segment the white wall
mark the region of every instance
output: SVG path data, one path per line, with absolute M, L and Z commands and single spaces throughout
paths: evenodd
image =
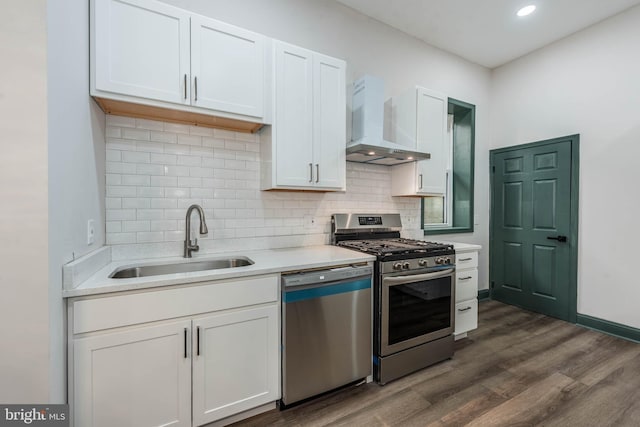
M 66 398 L 65 344 L 64 337 L 64 303 L 62 297 L 62 265 L 104 245 L 105 240 L 104 225 L 105 163 L 104 132 L 104 114 L 89 96 L 89 54 L 88 1 L 69 0 L 61 1 L 49 1 L 47 13 L 48 55 L 47 69 L 48 73 L 49 151 L 49 278 L 51 369 L 51 402 L 64 402 Z M 87 246 L 87 222 L 90 218 L 95 220 L 95 243 Z
M 488 241 L 488 185 L 489 105 L 490 71 L 485 68 L 433 47 L 331 0 L 162 0 L 167 3 L 227 22 L 291 43 L 346 60 L 348 64 L 347 81 L 351 81 L 365 73 L 384 78 L 386 97 L 396 95 L 413 85 L 420 85 L 446 94 L 451 97 L 476 105 L 476 188 L 475 195 L 476 231 L 470 234 L 433 236 L 434 240 L 454 240 L 481 244 L 485 247 L 480 255 L 480 288 L 488 288 L 488 259 L 486 245 Z
M 48 266 L 47 164 L 47 145 L 46 0 L 0 2 L 0 56 L 3 60 L 0 70 L 0 131 L 2 138 L 2 154 L 0 158 L 0 199 L 2 203 L 0 210 L 0 285 L 2 292 L 0 302 L 0 403 L 35 403 L 48 402 L 49 390 Z
M 578 312 L 638 328 L 640 324 L 638 305 L 640 294 L 636 270 L 640 200 L 636 186 L 640 179 L 640 117 L 638 104 L 640 100 L 640 6 L 635 8 L 495 70 L 493 74 L 492 103 L 492 148 L 502 147 L 579 133 L 581 137 L 580 164 L 580 211 L 578 297 Z

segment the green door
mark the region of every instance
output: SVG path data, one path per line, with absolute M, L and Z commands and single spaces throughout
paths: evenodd
M 575 285 L 571 267 L 577 258 L 572 251 L 576 251 L 574 227 L 572 223 L 572 204 L 578 195 L 572 195 L 572 143 L 577 144 L 577 136 L 492 151 L 492 193 L 491 280 L 492 284 L 491 295 L 494 299 L 565 320 L 572 320 L 575 315 Z

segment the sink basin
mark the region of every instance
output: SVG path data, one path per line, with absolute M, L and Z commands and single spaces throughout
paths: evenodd
M 117 279 L 122 278 L 131 278 L 152 276 L 179 273 L 201 271 L 240 267 L 255 264 L 252 260 L 246 257 L 235 257 L 233 258 L 227 258 L 188 262 L 182 262 L 170 264 L 165 264 L 143 265 L 131 267 L 125 267 L 114 270 L 109 277 Z

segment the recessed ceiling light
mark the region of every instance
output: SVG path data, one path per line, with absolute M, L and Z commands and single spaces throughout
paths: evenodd
M 413 160 L 413 158 L 414 157 L 411 156 L 407 157 L 407 160 Z
M 367 154 L 371 156 L 375 155 L 375 152 L 374 151 L 371 151 Z
M 529 5 L 522 8 L 517 12 L 517 16 L 522 17 L 526 16 L 534 12 L 536 8 L 536 6 L 534 5 Z

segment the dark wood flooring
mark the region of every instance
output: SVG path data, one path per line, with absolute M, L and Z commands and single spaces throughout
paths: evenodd
M 640 426 L 640 345 L 497 302 L 488 300 L 479 305 L 479 328 L 469 334 L 468 338 L 457 341 L 454 358 L 438 364 L 381 387 L 372 383 L 334 393 L 284 411 L 274 410 L 243 421 L 233 426 L 551 426 L 569 427 Z

